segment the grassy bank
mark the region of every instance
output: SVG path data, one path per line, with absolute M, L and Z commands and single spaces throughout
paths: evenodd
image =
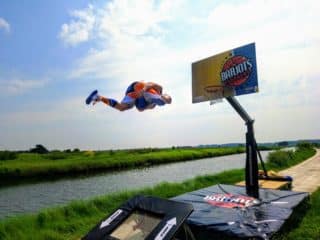
M 310 202 L 311 203 L 311 207 L 304 217 L 299 227 L 286 234 L 284 232 L 284 236 L 280 236 L 279 239 L 290 239 L 294 240 L 301 239 L 315 239 L 319 240 L 320 238 L 320 188 L 313 194 L 312 194 Z
M 19 153 L 14 160 L 0 161 L 0 186 L 7 184 L 13 181 L 20 181 L 28 179 L 43 179 L 54 178 L 73 175 L 102 171 L 125 169 L 136 167 L 191 160 L 209 157 L 213 157 L 240 153 L 244 152 L 244 147 L 234 147 L 232 148 L 197 148 L 175 149 L 150 149 L 107 151 L 90 151 L 71 153 L 57 152 L 51 152 L 46 154 L 26 153 Z
M 304 215 L 296 216 L 296 218 L 300 218 L 298 223 L 294 221 L 288 226 L 288 223 L 285 229 L 278 234 L 277 233 L 273 239 L 274 240 L 320 240 L 320 187 L 318 190 L 311 195 L 308 209 Z
M 244 171 L 240 169 L 225 172 L 215 175 L 202 176 L 180 183 L 162 183 L 152 188 L 146 188 L 141 190 L 124 192 L 101 197 L 90 201 L 80 201 L 74 202 L 65 207 L 46 210 L 36 215 L 29 215 L 1 221 L 0 224 L 0 239 L 4 239 L 8 240 L 15 239 L 31 239 L 35 240 L 46 239 L 78 239 L 86 233 L 102 218 L 114 210 L 123 202 L 137 194 L 151 195 L 166 198 L 170 198 L 186 192 L 206 187 L 219 183 L 231 184 L 244 179 Z M 319 203 L 320 191 L 312 195 L 311 206 L 301 225 L 293 231 L 287 230 L 280 236 L 280 239 L 305 239 L 307 233 L 310 239 L 316 239 L 320 232 L 319 221 Z M 301 149 L 293 153 L 289 152 L 287 156 L 290 159 L 287 164 L 293 165 L 310 157 L 316 152 L 312 149 Z M 283 166 L 277 166 L 277 170 L 283 169 Z M 271 159 L 271 164 L 276 165 Z M 305 229 L 305 225 L 310 227 Z M 307 229 L 308 233 L 303 232 Z M 266 165 L 269 169 L 269 164 Z

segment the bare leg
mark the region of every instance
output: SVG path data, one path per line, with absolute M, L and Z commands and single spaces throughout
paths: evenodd
M 112 99 L 107 98 L 102 96 L 98 96 L 98 98 L 92 103 L 95 104 L 100 101 L 107 105 L 116 109 L 120 111 L 124 111 L 130 109 L 130 106 L 127 104 L 123 103 L 119 103 L 116 101 Z

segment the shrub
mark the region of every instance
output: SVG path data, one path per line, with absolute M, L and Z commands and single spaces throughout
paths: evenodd
M 268 161 L 271 166 L 274 167 L 281 167 L 279 168 L 290 166 L 290 160 L 292 159 L 293 155 L 293 151 L 285 151 L 280 150 L 273 152 L 269 153 L 268 157 Z
M 94 157 L 95 156 L 95 152 L 93 151 L 85 151 L 84 154 L 86 157 Z
M 66 153 L 65 153 L 58 151 L 53 151 L 45 155 L 45 158 L 51 160 L 53 160 L 66 159 L 67 157 Z
M 313 147 L 313 145 L 311 143 L 303 141 L 299 142 L 298 142 L 296 146 L 297 148 L 297 150 L 312 149 Z
M 0 160 L 12 160 L 16 159 L 18 154 L 16 152 L 8 151 L 0 151 Z

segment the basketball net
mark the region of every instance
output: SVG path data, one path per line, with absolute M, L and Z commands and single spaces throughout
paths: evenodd
M 223 101 L 222 97 L 221 99 L 210 100 L 210 106 L 211 106 L 215 104 L 223 102 Z
M 210 100 L 210 105 L 215 105 L 215 104 L 223 102 L 223 86 L 207 86 L 205 89 L 206 92 L 208 97 L 212 100 Z

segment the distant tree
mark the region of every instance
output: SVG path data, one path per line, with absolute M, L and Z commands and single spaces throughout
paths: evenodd
M 17 158 L 17 153 L 15 152 L 4 150 L 6 151 L 0 151 L 0 158 L 1 162 L 3 160 L 13 160 Z
M 302 142 L 298 142 L 296 146 L 297 146 L 297 148 L 302 150 L 303 149 L 308 149 L 313 148 L 313 145 L 311 143 L 304 141 L 300 141 Z
M 67 149 L 63 151 L 66 153 L 71 153 L 71 149 Z
M 280 147 L 286 147 L 290 144 L 286 141 L 281 141 L 283 142 L 279 142 L 278 145 Z
M 60 150 L 56 149 L 49 151 L 52 152 L 56 152 L 54 153 L 58 152 L 62 152 Z
M 32 153 L 45 154 L 49 152 L 43 145 L 39 144 L 38 144 L 34 147 L 36 148 L 32 148 L 28 151 Z
M 79 152 L 80 152 L 80 149 L 76 148 L 72 150 L 74 151 L 72 152 L 76 152 L 74 153 Z

